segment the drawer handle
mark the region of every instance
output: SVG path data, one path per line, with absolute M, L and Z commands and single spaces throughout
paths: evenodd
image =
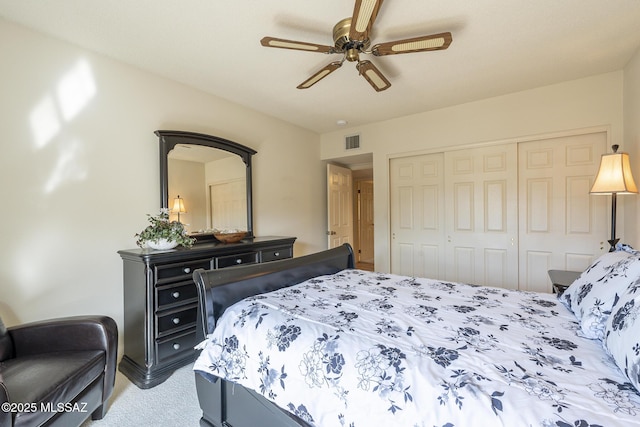
M 178 317 L 176 317 L 172 319 L 172 322 L 177 325 L 178 324 L 180 323 L 180 318 Z
M 181 346 L 180 345 L 179 343 L 174 343 L 173 345 L 173 349 L 175 350 L 179 350 Z
M 242 263 L 242 259 L 241 258 L 237 258 L 239 259 L 236 259 L 236 264 L 240 264 Z
M 191 268 L 187 267 L 185 267 L 184 269 L 183 267 L 183 271 L 185 274 L 189 274 L 191 272 Z
M 174 299 L 178 299 L 180 296 L 180 292 L 176 291 L 172 293 L 172 295 Z

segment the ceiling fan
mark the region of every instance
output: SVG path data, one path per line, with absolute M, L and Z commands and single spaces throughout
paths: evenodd
M 271 37 L 265 37 L 260 41 L 263 46 L 329 54 L 343 54 L 343 59 L 328 64 L 299 85 L 297 89 L 307 89 L 337 69 L 341 67 L 344 61 L 355 62 L 358 71 L 377 92 L 388 89 L 391 85 L 389 81 L 370 60 L 360 60 L 360 54 L 372 54 L 376 56 L 381 56 L 446 49 L 452 42 L 451 32 L 447 32 L 381 43 L 371 47 L 370 33 L 374 22 L 383 0 L 355 0 L 353 16 L 340 21 L 333 27 L 333 34 L 334 46 L 323 45 Z

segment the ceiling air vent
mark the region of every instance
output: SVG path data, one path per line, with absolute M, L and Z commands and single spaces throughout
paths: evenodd
M 345 139 L 345 149 L 348 150 L 356 149 L 360 147 L 360 136 L 358 135 L 353 135 L 351 136 L 346 136 Z

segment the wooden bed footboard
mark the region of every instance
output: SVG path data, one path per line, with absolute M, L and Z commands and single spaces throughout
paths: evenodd
M 193 275 L 198 292 L 197 336 L 199 342 L 212 332 L 218 319 L 228 307 L 247 297 L 291 286 L 317 276 L 331 274 L 349 268 L 354 268 L 354 257 L 352 248 L 348 243 L 336 248 L 305 256 L 267 263 L 233 267 L 217 270 L 196 270 Z M 211 382 L 196 373 L 196 387 L 200 406 L 203 412 L 200 422 L 201 426 L 230 427 L 256 426 L 267 427 L 308 427 L 308 424 L 276 406 L 262 396 L 241 386 L 219 379 Z

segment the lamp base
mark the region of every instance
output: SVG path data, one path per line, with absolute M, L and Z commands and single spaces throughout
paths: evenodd
M 620 239 L 619 238 L 615 238 L 615 239 L 608 240 L 608 242 L 610 245 L 609 253 L 615 251 L 615 247 L 617 243 L 618 243 Z

